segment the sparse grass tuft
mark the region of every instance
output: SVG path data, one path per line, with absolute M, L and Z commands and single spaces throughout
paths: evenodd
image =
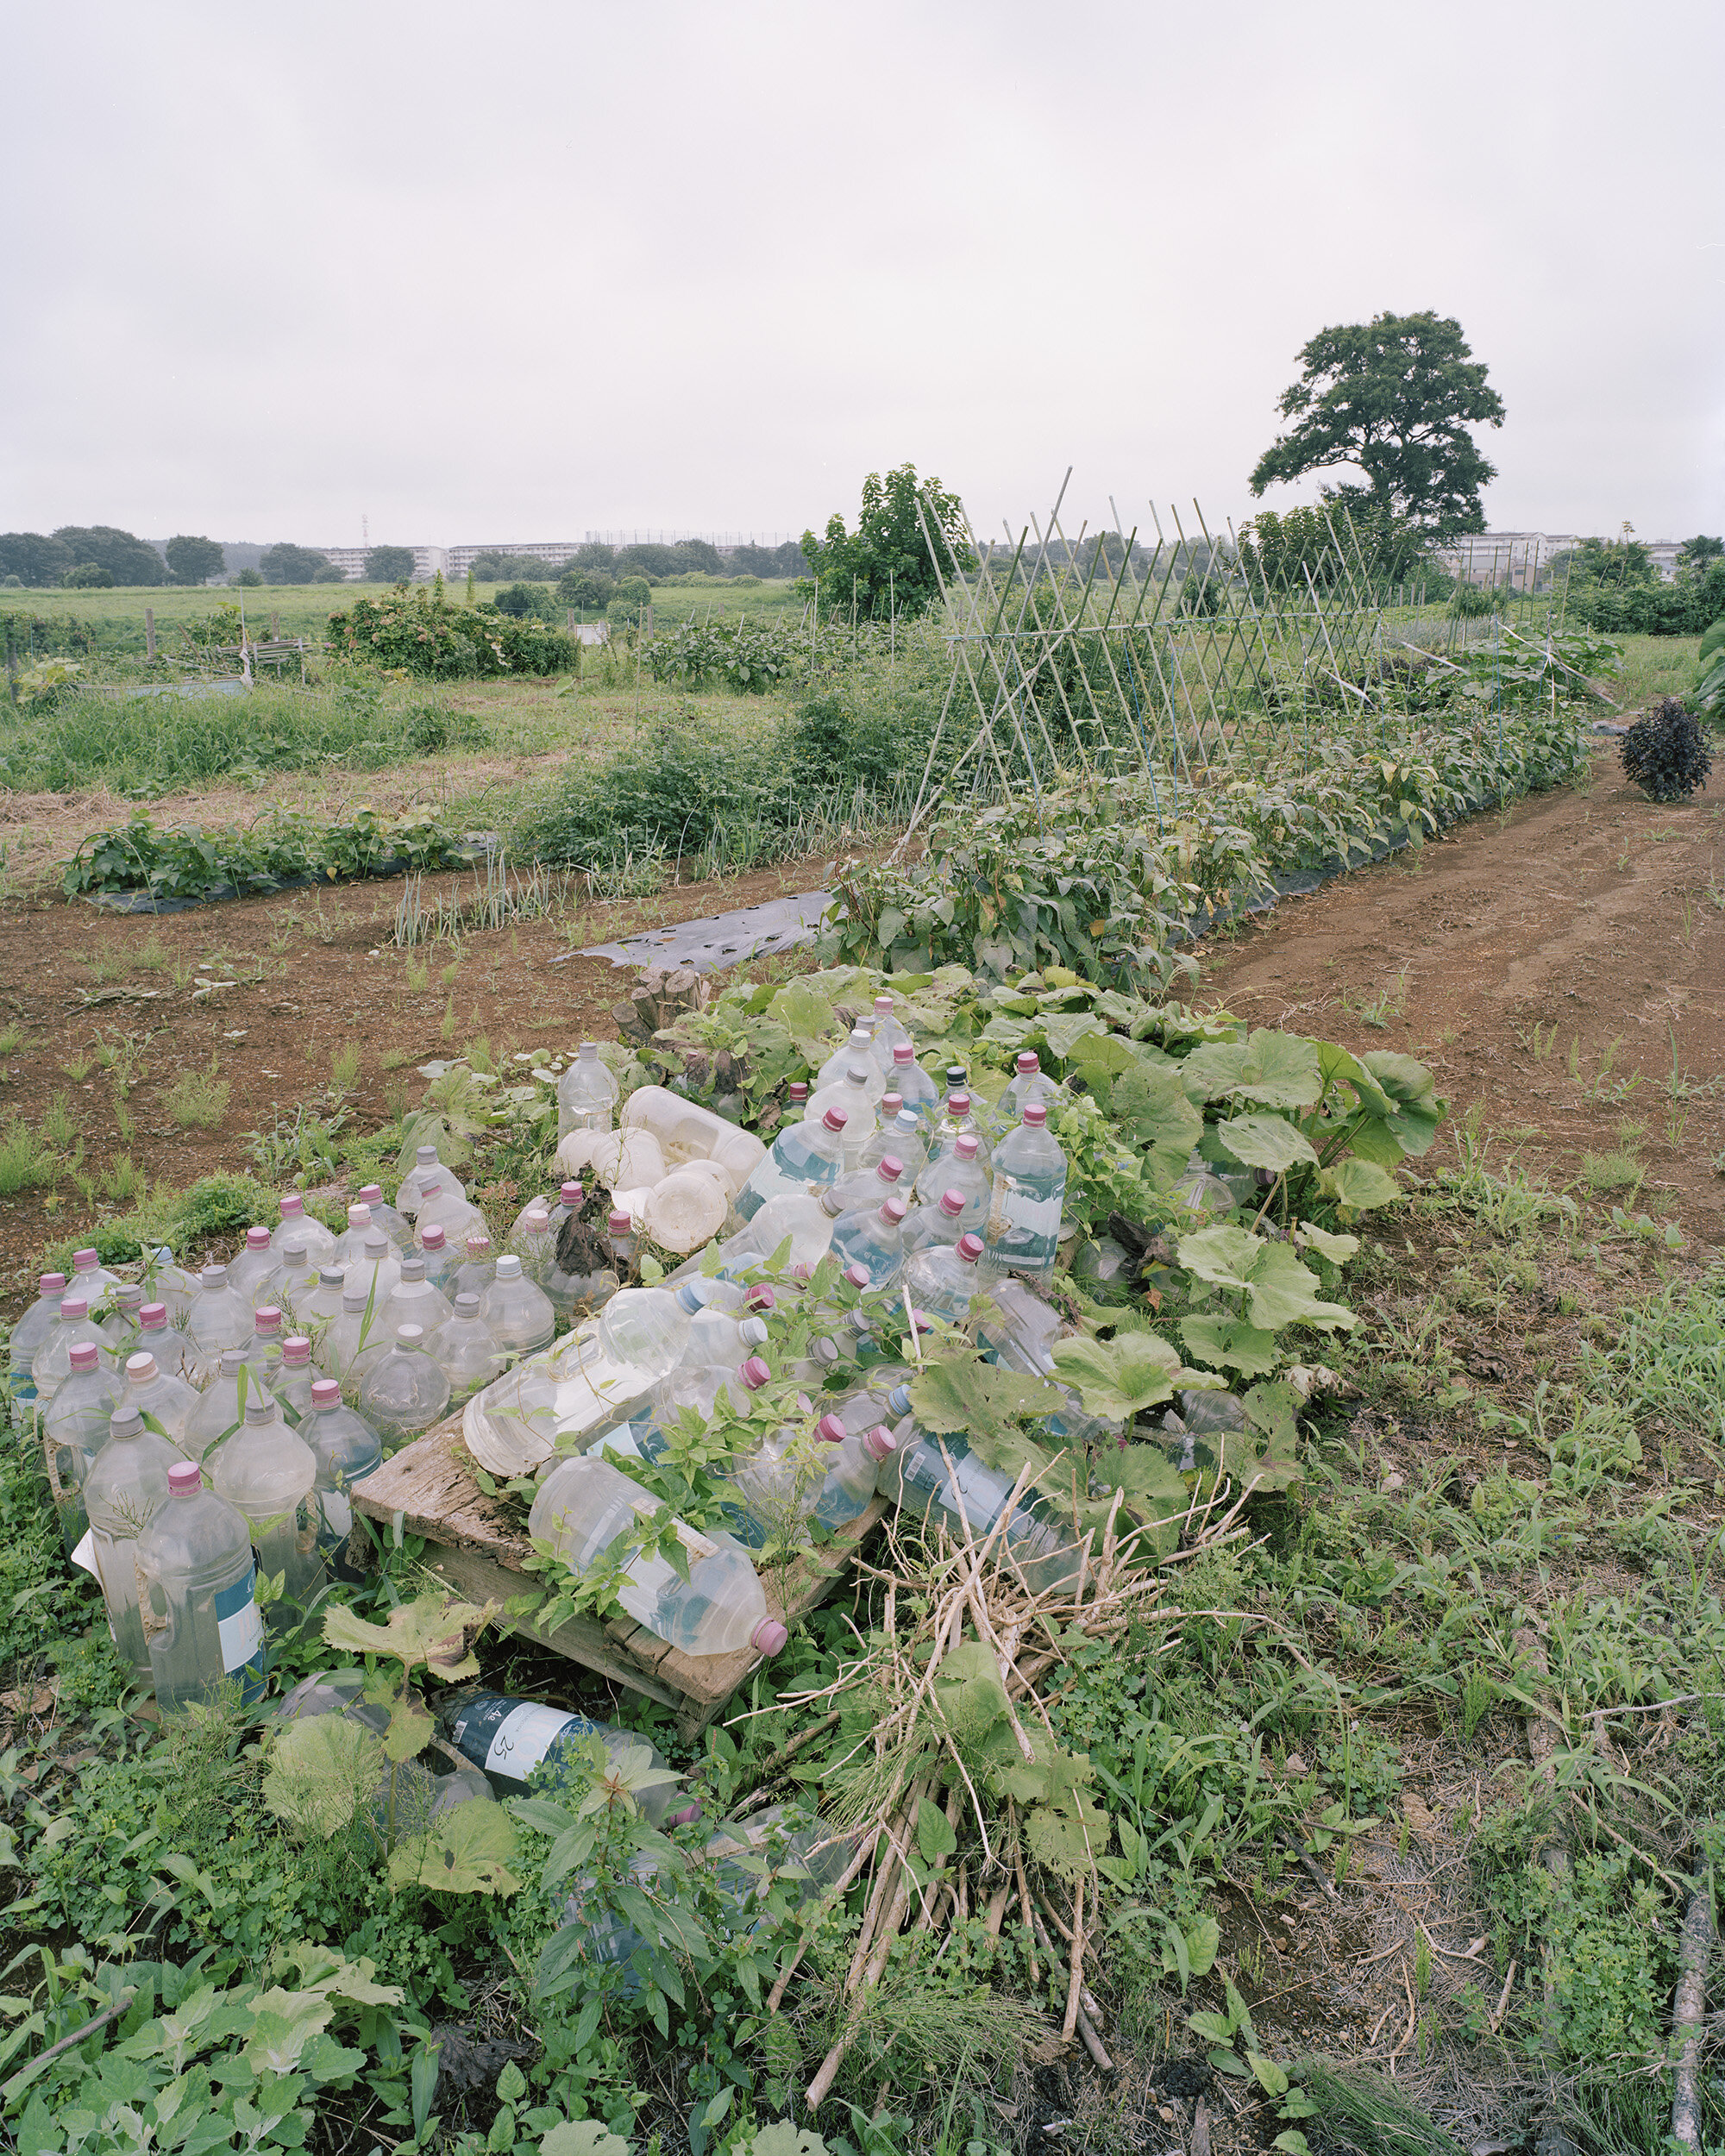
M 226 1117 L 231 1090 L 230 1083 L 216 1076 L 216 1060 L 213 1056 L 209 1072 L 184 1072 L 164 1096 L 164 1104 L 172 1120 L 183 1128 L 215 1129 Z
M 59 1162 L 56 1149 L 46 1144 L 21 1118 L 7 1125 L 0 1133 L 0 1194 L 11 1195 L 28 1187 L 52 1181 Z
M 361 1053 L 358 1044 L 350 1042 L 344 1044 L 333 1054 L 331 1063 L 331 1091 L 339 1095 L 346 1094 L 353 1090 L 360 1074 Z
M 1596 1195 L 1638 1186 L 1646 1170 L 1629 1151 L 1619 1150 L 1600 1154 L 1584 1153 L 1580 1173 L 1581 1182 Z

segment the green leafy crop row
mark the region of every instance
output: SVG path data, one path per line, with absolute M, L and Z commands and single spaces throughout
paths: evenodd
M 362 805 L 345 822 L 321 826 L 304 816 L 278 809 L 248 829 L 162 828 L 140 812 L 127 824 L 94 834 L 82 843 L 61 879 L 66 894 L 141 892 L 158 899 L 208 897 L 230 889 L 241 894 L 273 891 L 293 879 L 363 877 L 387 862 L 418 871 L 467 864 L 472 850 L 430 810 L 414 810 L 391 818 Z

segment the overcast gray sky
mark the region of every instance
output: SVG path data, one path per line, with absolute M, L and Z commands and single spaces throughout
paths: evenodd
M 8 328 L 0 342 L 0 529 L 87 523 L 260 541 L 373 542 L 566 538 L 618 526 L 795 531 L 855 505 L 862 473 L 910 461 L 961 492 L 981 530 L 1042 508 L 1071 463 L 1069 530 L 1197 495 L 1211 521 L 1251 513 L 1246 483 L 1302 342 L 1324 324 L 1427 307 L 1457 316 L 1508 407 L 1486 508 L 1492 525 L 1681 536 L 1725 530 L 1725 9 L 1716 0 L 1383 5 L 1382 0 L 1184 4 L 772 4 L 316 0 L 272 10 L 61 0 L 11 18 L 0 173 L 9 211 Z

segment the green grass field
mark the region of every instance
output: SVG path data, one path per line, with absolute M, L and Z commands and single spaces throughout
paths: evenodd
M 69 616 L 95 630 L 103 658 L 142 658 L 147 649 L 147 610 L 154 611 L 160 651 L 172 655 L 175 625 L 206 617 L 223 604 L 242 604 L 248 631 L 253 636 L 322 640 L 329 615 L 364 595 L 376 596 L 386 587 L 356 583 L 253 587 L 119 587 L 102 590 L 0 589 L 0 615 L 41 616 L 58 624 Z M 694 614 L 781 616 L 800 611 L 804 604 L 789 580 L 739 583 L 695 579 L 656 586 L 653 602 L 659 625 Z M 501 586 L 480 583 L 474 587 L 479 601 L 493 599 Z M 31 654 L 27 628 L 13 632 L 27 662 Z M 457 604 L 466 599 L 466 583 L 455 581 L 448 589 Z M 578 619 L 602 618 L 586 612 Z

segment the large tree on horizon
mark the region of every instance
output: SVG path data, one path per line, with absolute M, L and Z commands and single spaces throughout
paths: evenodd
M 1470 428 L 1502 425 L 1505 406 L 1488 382 L 1485 364 L 1474 360 L 1458 320 L 1427 310 L 1410 315 L 1378 314 L 1369 323 L 1333 326 L 1320 330 L 1300 352 L 1302 375 L 1277 401 L 1282 416 L 1296 423 L 1261 456 L 1248 481 L 1253 495 L 1311 473 L 1352 465 L 1364 475 L 1365 486 L 1339 483 L 1322 492 L 1384 529 L 1409 528 L 1427 543 L 1485 529 L 1480 493 L 1497 471 L 1480 453 Z

